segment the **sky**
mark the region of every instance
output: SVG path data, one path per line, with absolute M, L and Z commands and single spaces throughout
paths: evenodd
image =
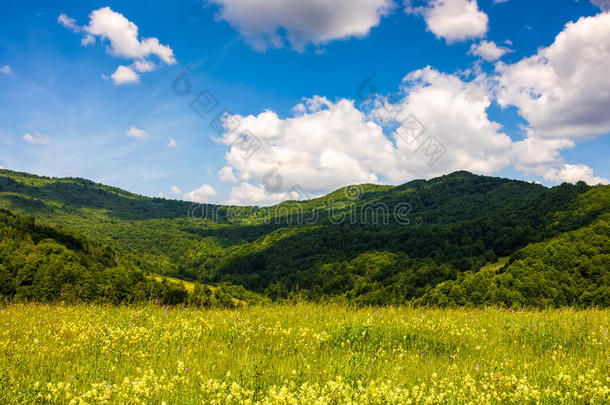
M 610 173 L 610 0 L 478 0 L 275 0 L 87 1 L 3 1 L 0 10 L 0 167 L 54 177 L 82 177 L 144 195 L 214 203 L 267 205 L 288 199 L 312 198 L 350 184 L 371 183 L 396 185 L 418 178 L 431 178 L 459 170 L 538 182 L 550 186 L 566 182 L 608 183 Z

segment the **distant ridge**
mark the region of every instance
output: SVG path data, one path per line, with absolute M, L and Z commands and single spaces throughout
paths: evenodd
M 50 225 L 64 227 L 130 255 L 144 271 L 212 284 L 228 283 L 277 299 L 300 297 L 307 300 L 330 299 L 377 305 L 413 302 L 429 305 L 528 305 L 541 306 L 582 305 L 605 305 L 607 292 L 597 284 L 606 279 L 609 266 L 598 268 L 608 257 L 607 215 L 610 207 L 609 186 L 591 187 L 583 183 L 547 187 L 524 181 L 476 175 L 463 170 L 429 180 L 414 180 L 398 186 L 366 184 L 345 187 L 312 200 L 288 201 L 269 207 L 234 207 L 209 204 L 198 206 L 190 202 L 147 197 L 79 178 L 58 179 L 0 170 L 0 206 L 20 215 L 30 215 Z M 555 257 L 554 248 L 568 244 L 568 240 L 578 240 L 579 250 L 564 249 L 570 260 Z M 541 288 L 550 284 L 547 279 L 561 280 L 566 287 Z M 502 257 L 510 257 L 501 267 L 484 267 Z M 573 264 L 569 269 L 556 264 L 558 260 Z M 468 292 L 483 289 L 474 295 Z

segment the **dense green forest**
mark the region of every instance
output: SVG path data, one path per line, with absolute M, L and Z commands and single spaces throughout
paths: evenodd
M 92 280 L 96 292 L 76 296 L 84 300 L 96 295 L 110 300 L 143 299 L 148 296 L 137 289 L 151 279 L 145 275 L 158 274 L 199 282 L 197 293 L 183 294 L 180 302 L 195 301 L 209 303 L 211 298 L 229 303 L 228 297 L 258 301 L 263 295 L 271 299 L 344 300 L 360 304 L 384 305 L 410 302 L 432 305 L 579 306 L 610 306 L 610 270 L 609 243 L 610 187 L 564 184 L 551 188 L 528 182 L 474 175 L 467 172 L 458 172 L 427 181 L 418 179 L 399 186 L 361 185 L 341 189 L 321 198 L 304 201 L 288 201 L 273 207 L 236 207 L 192 204 L 188 202 L 144 197 L 82 179 L 58 179 L 0 170 L 0 206 L 18 215 L 30 215 L 60 234 L 69 232 L 97 243 L 87 242 L 86 246 L 101 246 L 121 258 L 107 262 L 97 253 L 54 241 L 78 257 L 79 270 L 71 280 Z M 20 265 L 12 264 L 9 271 L 0 269 L 3 295 L 51 300 L 65 297 L 61 288 L 36 296 L 18 288 Z M 107 293 L 107 284 L 124 274 L 124 294 L 115 299 Z M 3 262 L 17 244 L 2 249 Z M 40 256 L 58 256 L 53 250 L 38 250 Z M 36 249 L 40 241 L 32 237 L 30 249 Z M 70 266 L 62 258 L 57 266 Z
M 61 299 L 68 302 L 87 301 L 117 303 L 146 301 L 167 304 L 191 303 L 203 306 L 233 307 L 235 298 L 231 296 L 230 291 L 240 291 L 223 286 L 214 289 L 195 283 L 194 290 L 189 293 L 181 282 L 168 281 L 166 278 L 152 277 L 144 272 L 134 263 L 112 248 L 101 243 L 91 241 L 71 231 L 37 223 L 33 218 L 17 216 L 6 210 L 0 208 L 0 297 L 49 302 Z
M 131 262 L 123 258 L 115 251 L 109 247 L 99 243 L 89 241 L 69 231 L 39 224 L 32 218 L 16 216 L 5 210 L 0 210 L 0 292 L 3 296 L 34 300 L 50 301 L 61 299 L 68 301 L 83 300 L 83 301 L 100 300 L 115 303 L 148 299 L 161 299 L 165 302 L 184 301 L 179 297 L 186 292 L 177 285 L 168 285 L 149 278 Z

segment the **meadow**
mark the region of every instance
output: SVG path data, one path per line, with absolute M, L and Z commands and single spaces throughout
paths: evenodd
M 0 403 L 120 403 L 311 404 L 454 403 L 607 403 L 610 399 L 610 310 L 573 310 L 515 311 L 496 309 L 420 309 L 401 307 L 355 309 L 340 305 L 301 304 L 250 307 L 237 310 L 203 310 L 177 307 L 137 306 L 5 304 L 0 311 Z

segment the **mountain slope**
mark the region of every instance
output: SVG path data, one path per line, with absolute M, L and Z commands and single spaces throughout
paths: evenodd
M 583 183 L 548 188 L 528 182 L 474 175 L 467 172 L 458 172 L 430 180 L 416 180 L 396 187 L 372 185 L 350 186 L 323 197 L 305 201 L 288 201 L 272 207 L 233 207 L 213 205 L 200 206 L 185 202 L 143 197 L 81 179 L 51 179 L 0 170 L 0 205 L 17 212 L 32 215 L 48 223 L 73 229 L 122 251 L 141 267 L 152 272 L 210 283 L 231 283 L 274 298 L 283 298 L 297 294 L 304 298 L 339 297 L 369 304 L 399 303 L 431 295 L 435 286 L 458 281 L 501 256 L 509 256 L 533 243 L 540 243 L 591 224 L 608 209 L 607 187 L 592 188 Z
M 136 265 L 108 246 L 88 240 L 73 232 L 37 223 L 33 218 L 17 216 L 8 211 L 0 209 L 0 296 L 12 298 L 42 301 L 52 301 L 60 299 L 66 301 L 102 301 L 116 303 L 158 299 L 164 302 L 175 302 L 184 301 L 186 294 L 178 284 L 167 284 L 148 279 Z
M 489 302 L 510 306 L 517 305 L 545 307 L 550 306 L 592 306 L 605 307 L 610 306 L 610 186 L 594 188 L 579 197 L 567 211 L 556 213 L 551 228 L 563 228 L 567 226 L 584 225 L 573 231 L 559 233 L 554 237 L 543 242 L 531 244 L 513 254 L 506 265 L 499 268 L 463 273 L 457 281 L 448 281 L 427 292 L 420 302 L 429 304 L 448 305 L 479 304 Z

